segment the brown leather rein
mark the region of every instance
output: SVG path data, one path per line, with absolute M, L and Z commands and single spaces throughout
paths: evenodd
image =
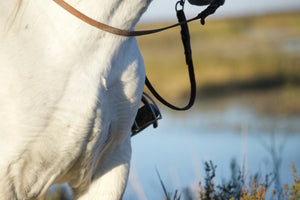
M 79 11 L 63 0 L 52 0 L 56 3 L 71 14 L 86 23 L 99 29 L 116 35 L 123 36 L 141 36 L 155 33 L 159 32 L 176 27 L 186 23 L 200 19 L 203 16 L 199 15 L 191 19 L 181 22 L 168 26 L 161 28 L 148 30 L 132 31 L 119 29 L 108 25 L 97 21 L 91 18 Z

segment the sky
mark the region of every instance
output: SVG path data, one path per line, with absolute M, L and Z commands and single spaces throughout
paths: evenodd
M 293 10 L 300 10 L 300 0 L 225 0 L 225 4 L 217 10 L 213 17 L 215 18 L 232 17 L 253 14 L 261 14 L 280 11 Z M 141 20 L 142 23 L 157 22 L 172 21 L 176 20 L 175 13 L 175 3 L 179 0 L 153 0 L 145 14 L 143 16 Z M 187 17 L 194 17 L 206 7 L 191 6 L 187 1 L 185 10 Z

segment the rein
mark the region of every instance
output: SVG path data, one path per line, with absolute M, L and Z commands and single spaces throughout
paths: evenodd
M 147 77 L 146 78 L 146 85 L 148 88 L 152 93 L 161 103 L 170 108 L 174 110 L 180 111 L 184 111 L 189 109 L 193 106 L 196 96 L 196 83 L 193 64 L 191 47 L 190 42 L 190 38 L 189 31 L 185 15 L 183 11 L 183 9 L 178 10 L 176 5 L 176 8 L 177 16 L 179 23 L 180 25 L 181 23 L 181 38 L 183 43 L 185 56 L 186 63 L 188 67 L 189 77 L 191 87 L 190 88 L 190 96 L 189 101 L 187 105 L 183 107 L 178 107 L 171 104 L 163 98 L 159 94 L 154 88 L 151 84 Z
M 146 75 L 145 84 L 152 93 L 161 103 L 170 108 L 175 110 L 182 111 L 190 109 L 193 105 L 196 97 L 196 83 L 193 64 L 190 43 L 190 37 L 187 23 L 200 19 L 203 26 L 205 22 L 205 18 L 209 15 L 214 13 L 219 6 L 220 5 L 210 5 L 202 12 L 195 17 L 191 19 L 187 20 L 183 11 L 185 0 L 179 0 L 176 4 L 176 8 L 178 23 L 168 26 L 156 29 L 147 30 L 133 31 L 119 29 L 97 21 L 93 19 L 82 13 L 63 0 L 52 0 L 65 10 L 74 16 L 88 24 L 101 30 L 107 32 L 111 33 L 116 35 L 129 37 L 134 36 L 140 36 L 147 35 L 160 32 L 169 29 L 179 26 L 181 26 L 181 36 L 184 48 L 186 60 L 186 63 L 188 67 L 189 76 L 191 87 L 190 93 L 190 97 L 189 101 L 187 105 L 183 107 L 178 107 L 171 104 L 161 97 L 151 84 L 149 80 Z M 179 5 L 183 8 L 178 9 Z
M 182 25 L 182 24 L 197 20 L 201 18 L 203 18 L 199 15 L 191 19 L 168 26 L 161 28 L 148 30 L 132 31 L 120 29 L 113 27 L 95 20 L 91 18 L 79 11 L 63 0 L 53 0 L 54 2 L 74 16 L 88 24 L 106 32 L 121 36 L 128 36 L 126 37 L 135 36 L 140 36 L 147 35 L 160 32 L 169 29 Z

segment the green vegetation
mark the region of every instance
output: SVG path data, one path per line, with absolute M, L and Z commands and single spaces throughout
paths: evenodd
M 164 188 L 165 200 L 192 200 L 196 199 L 207 200 L 264 200 L 268 199 L 275 200 L 300 200 L 300 174 L 299 176 L 293 163 L 292 167 L 293 173 L 293 181 L 292 185 L 285 184 L 284 189 L 280 186 L 276 185 L 276 181 L 274 181 L 274 175 L 271 174 L 267 175 L 262 179 L 259 173 L 250 178 L 249 182 L 247 184 L 247 179 L 245 174 L 239 170 L 239 169 L 234 159 L 231 164 L 231 179 L 220 184 L 216 184 L 214 180 L 216 176 L 216 170 L 217 166 L 214 165 L 212 161 L 208 162 L 205 162 L 205 171 L 204 186 L 200 181 L 199 188 L 199 192 L 196 198 L 192 196 L 195 192 L 188 189 L 184 189 L 181 195 L 177 189 L 173 195 L 166 191 L 165 187 L 162 182 L 162 187 Z M 275 183 L 274 189 L 270 186 Z M 284 190 L 284 193 L 281 191 Z M 161 182 L 161 178 L 159 177 Z
M 208 20 L 205 26 L 201 26 L 200 23 L 195 22 L 190 24 L 191 41 L 198 88 L 198 97 L 199 101 L 223 100 L 233 97 L 246 100 L 245 103 L 249 103 L 263 113 L 295 114 L 300 113 L 300 32 L 300 12 L 294 12 L 260 16 L 238 18 L 219 20 Z M 182 101 L 189 91 L 189 84 L 188 77 L 185 65 L 182 45 L 180 40 L 179 29 L 175 29 L 151 36 L 146 36 L 138 38 L 139 45 L 145 61 L 147 74 L 154 85 L 161 93 L 172 101 Z M 137 29 L 153 28 L 145 26 Z
M 297 172 L 294 163 L 292 166 L 293 172 L 292 176 L 293 176 L 293 185 L 285 184 L 284 189 L 284 193 L 287 197 L 287 200 L 289 200 L 300 199 L 300 174 L 297 174 Z

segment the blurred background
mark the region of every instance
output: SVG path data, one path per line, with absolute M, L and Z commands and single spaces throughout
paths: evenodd
M 294 162 L 296 170 L 300 171 L 300 0 L 267 0 L 263 1 L 255 0 L 248 1 L 234 0 L 227 0 L 224 5 L 217 10 L 216 14 L 208 18 L 204 27 L 198 21 L 190 24 L 191 41 L 198 89 L 196 104 L 189 112 L 174 112 L 159 103 L 163 117 L 157 129 L 149 128 L 133 138 L 133 156 L 129 183 L 124 198 L 125 200 L 164 199 L 164 195 L 160 180 L 156 172 L 157 169 L 168 192 L 173 193 L 178 190 L 182 195 L 182 199 L 191 199 L 183 195 L 184 191 L 189 190 L 195 200 L 199 194 L 199 182 L 205 183 L 205 161 L 212 160 L 216 167 L 215 185 L 220 184 L 231 176 L 231 165 L 233 158 L 247 180 L 257 172 L 261 177 L 263 182 L 265 174 L 270 174 L 272 181 L 271 188 L 293 183 L 292 166 Z M 145 61 L 147 75 L 157 90 L 170 101 L 178 105 L 183 105 L 188 101 L 189 93 L 189 83 L 180 36 L 179 29 L 174 29 L 157 34 L 138 38 L 138 42 Z M 136 29 L 148 29 L 170 24 L 176 21 L 174 6 L 176 0 L 153 1 Z M 190 19 L 206 7 L 193 7 L 187 3 L 185 8 L 186 14 Z

